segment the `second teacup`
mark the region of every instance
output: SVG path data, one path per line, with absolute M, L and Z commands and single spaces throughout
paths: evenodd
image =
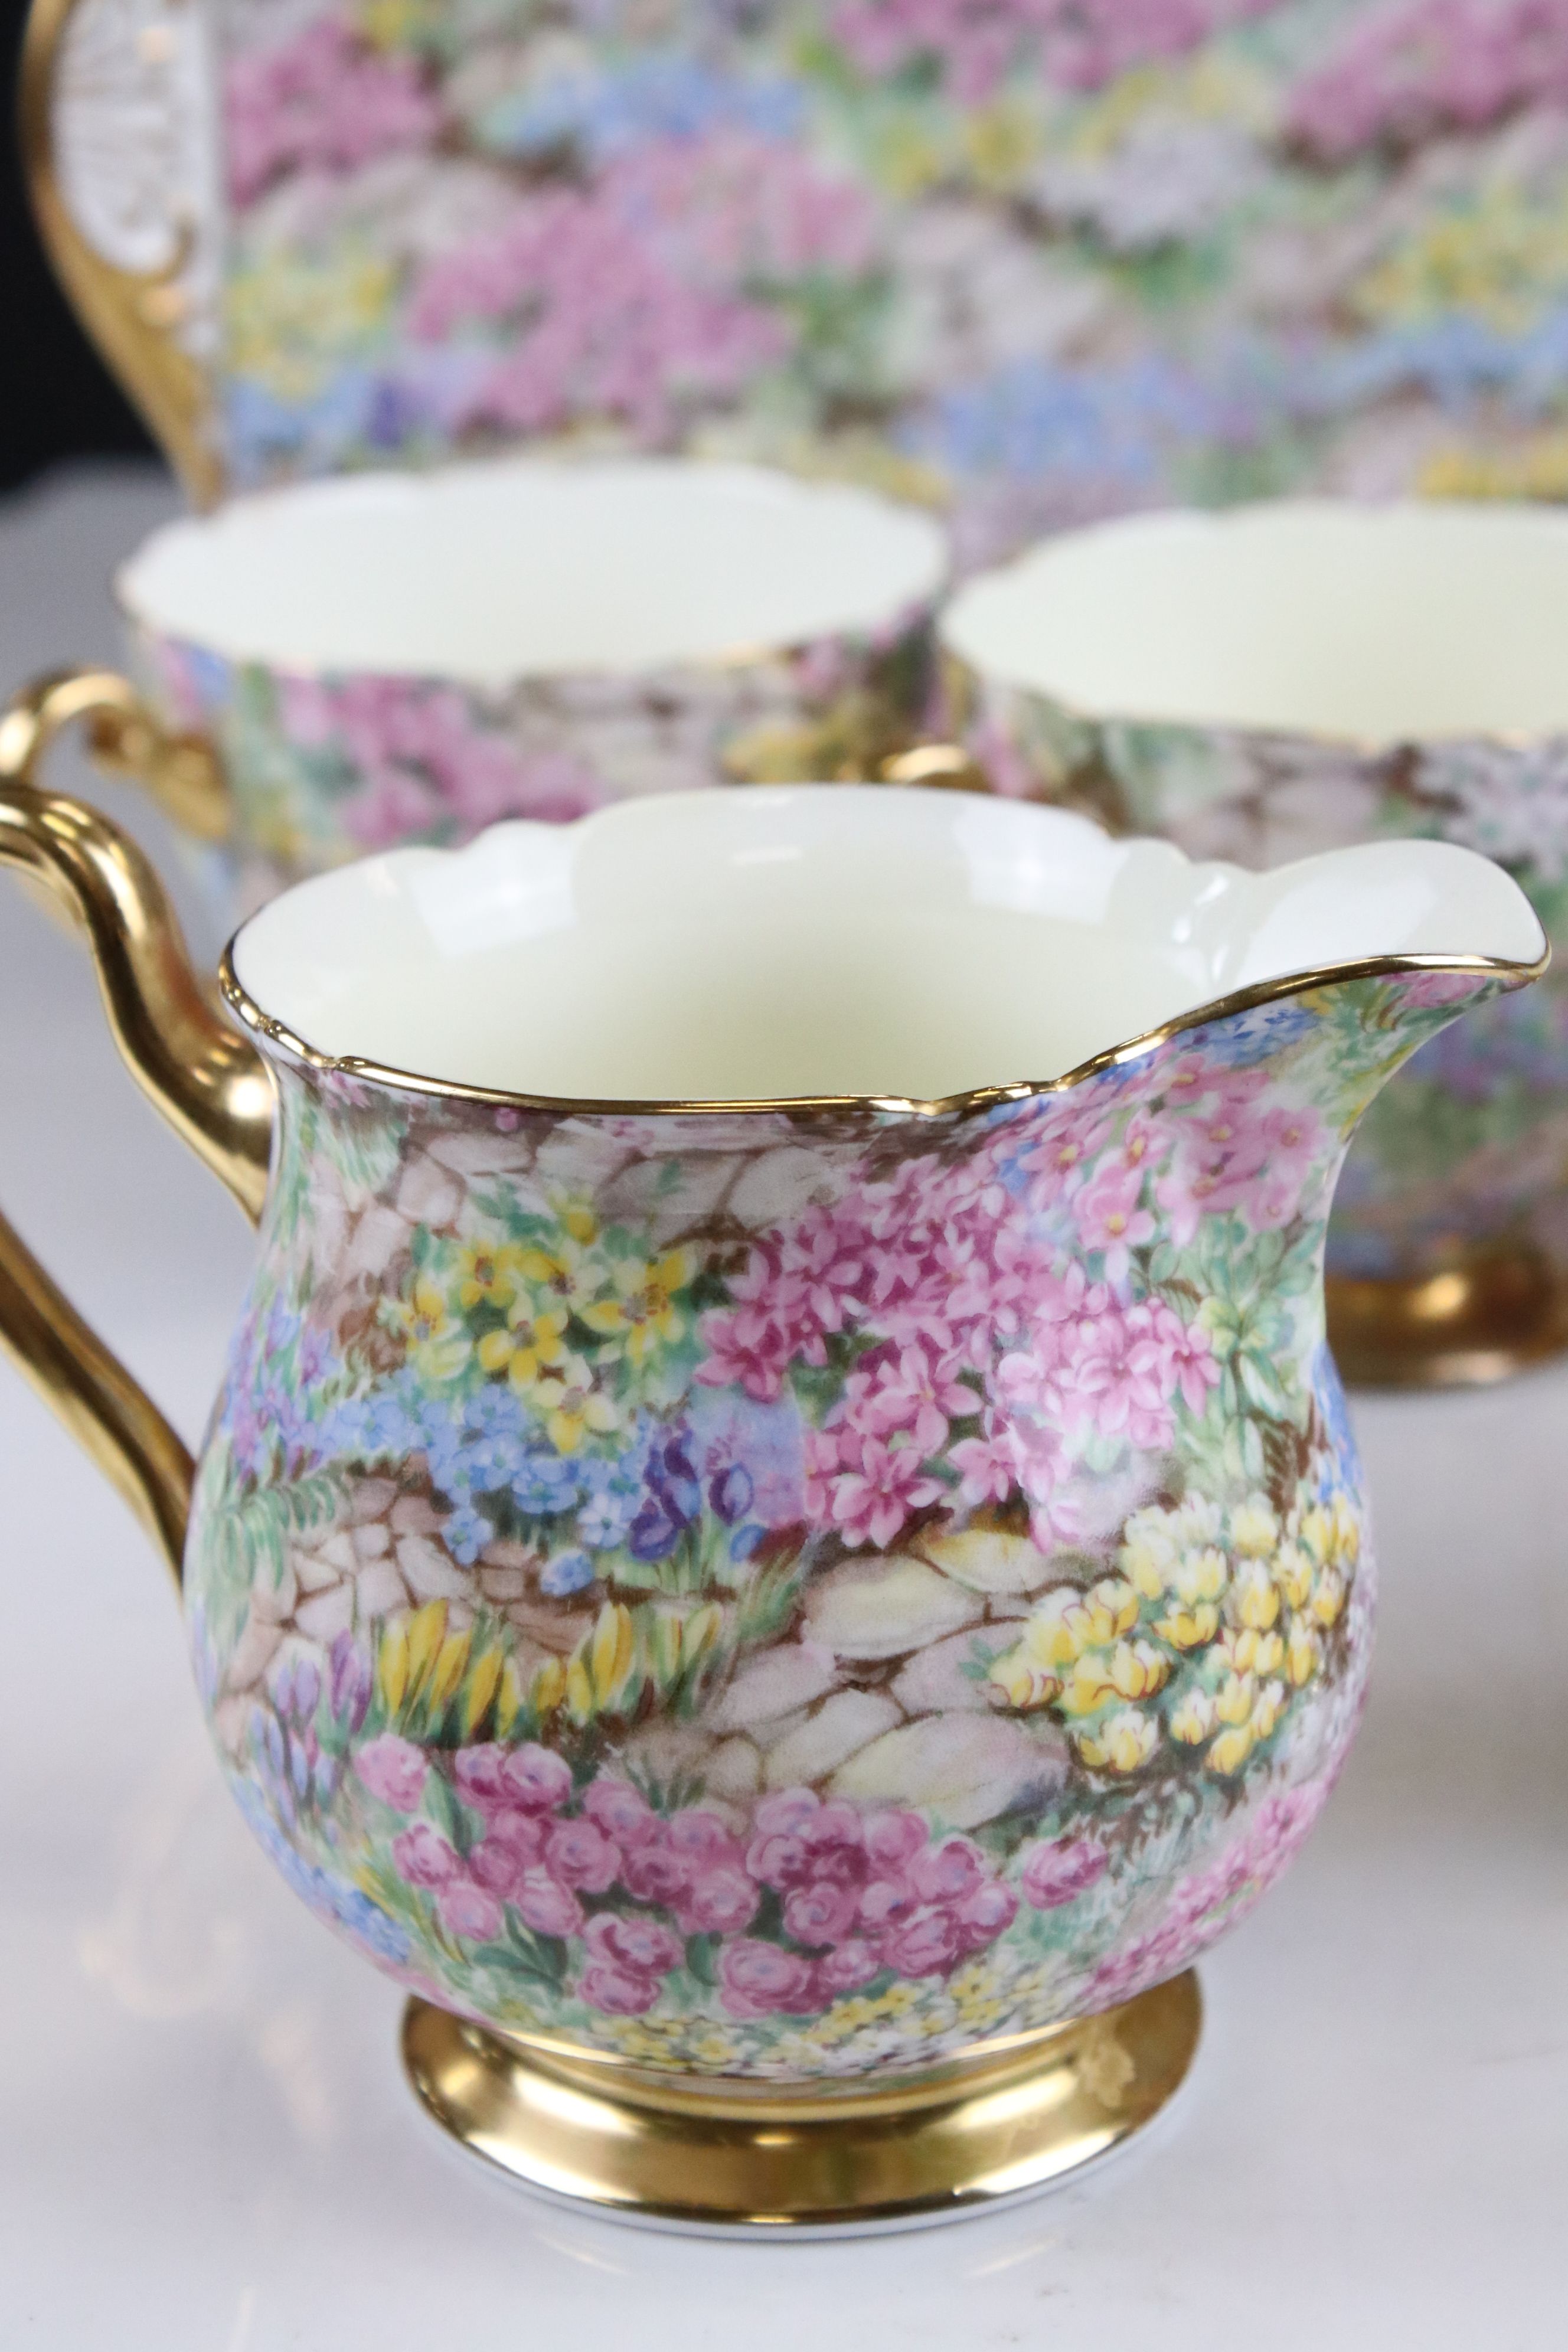
M 952 747 L 928 747 L 914 761 L 963 749 L 994 790 L 1084 807 L 1117 832 L 1165 834 L 1192 855 L 1268 866 L 1313 852 L 1387 835 L 1435 835 L 1487 852 L 1519 879 L 1556 942 L 1568 938 L 1568 518 L 1520 508 L 1280 500 L 1215 515 L 1155 513 L 1061 537 L 962 591 L 943 621 Z M 1329 1239 L 1331 1333 L 1348 1378 L 1416 1385 L 1493 1378 L 1568 1344 L 1568 966 L 1542 987 L 1435 1041 L 1386 1091 L 1362 1127 L 1336 1201 Z
M 501 817 L 568 820 L 615 799 L 720 782 L 868 776 L 911 737 L 929 687 L 931 608 L 948 568 L 945 533 L 932 518 L 860 489 L 735 465 L 653 460 L 559 463 L 516 459 L 411 475 L 367 475 L 258 495 L 156 531 L 118 575 L 135 672 L 156 723 L 140 723 L 124 682 L 103 677 L 99 749 L 154 777 L 187 827 L 217 841 L 214 879 L 227 912 L 245 912 L 289 881 L 402 841 L 456 845 Z M 54 687 L 79 716 L 84 680 Z M 177 793 L 170 793 L 172 749 L 184 756 Z

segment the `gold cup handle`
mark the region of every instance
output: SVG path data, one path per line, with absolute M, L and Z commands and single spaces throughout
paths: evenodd
M 31 780 L 39 752 L 66 716 L 113 730 L 127 717 L 123 680 L 100 679 L 96 700 L 80 677 L 35 692 L 0 719 L 0 862 L 62 908 L 90 950 L 113 1039 L 133 1076 L 164 1117 L 229 1188 L 253 1223 L 259 1217 L 268 1179 L 273 1118 L 272 1082 L 255 1047 L 213 1009 L 192 967 L 173 910 L 150 864 L 130 836 L 84 803 L 40 790 Z M 163 1551 L 179 1582 L 194 1472 L 190 1453 L 157 1406 L 88 1326 L 5 1218 L 0 1215 L 0 1345 L 110 1478 Z
M 43 242 L 58 277 L 86 328 L 172 461 L 196 505 L 210 506 L 222 495 L 222 466 L 211 436 L 213 397 L 208 373 L 176 338 L 185 305 L 179 280 L 188 264 L 192 240 L 189 225 L 177 231 L 175 254 L 163 269 L 142 273 L 118 267 L 97 250 L 73 217 L 62 188 L 58 162 L 56 120 L 58 70 L 73 16 L 85 0 L 33 0 L 23 44 L 18 81 L 19 137 L 24 173 Z

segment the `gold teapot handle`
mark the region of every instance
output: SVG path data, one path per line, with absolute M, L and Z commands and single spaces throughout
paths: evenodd
M 213 1009 L 190 963 L 176 919 L 153 867 L 132 839 L 102 815 L 77 800 L 39 790 L 30 780 L 37 753 L 61 719 L 45 695 L 41 709 L 15 706 L 0 722 L 0 862 L 62 908 L 90 950 L 114 1043 L 142 1089 L 257 1221 L 266 1194 L 273 1118 L 272 1082 L 255 1047 Z M 190 1453 L 156 1405 L 87 1325 L 7 1222 L 0 1216 L 0 1344 L 130 1504 L 180 1579 L 194 1470 Z M 109 679 L 96 704 L 75 679 L 68 715 L 108 724 L 125 712 L 120 680 Z
M 179 280 L 189 260 L 192 233 L 188 225 L 178 230 L 175 253 L 163 269 L 141 273 L 118 267 L 97 250 L 70 215 L 58 170 L 56 126 L 57 81 L 73 16 L 86 0 L 33 0 L 23 43 L 18 80 L 19 133 L 23 169 L 41 237 L 58 279 L 86 328 L 174 464 L 195 504 L 209 507 L 222 495 L 222 467 L 211 439 L 212 390 L 207 373 L 175 337 L 185 306 Z

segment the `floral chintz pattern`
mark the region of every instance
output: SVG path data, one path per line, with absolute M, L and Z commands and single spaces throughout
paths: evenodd
M 363 855 L 409 843 L 457 847 L 506 817 L 566 823 L 616 799 L 732 782 L 866 778 L 912 740 L 930 705 L 934 672 L 931 612 L 921 604 L 868 635 L 838 635 L 799 646 L 622 677 L 607 673 L 535 677 L 488 689 L 412 675 L 300 675 L 259 662 L 235 662 L 141 626 L 131 651 L 142 686 L 171 727 L 199 730 L 218 747 L 236 815 L 221 885 L 246 913 L 292 882 Z
M 1052 527 L 1150 503 L 1220 501 L 1292 489 L 1561 497 L 1568 481 L 1563 358 L 1568 314 L 1568 18 L 1556 0 L 230 0 L 223 14 L 223 133 L 229 217 L 217 383 L 219 442 L 236 484 L 563 436 L 608 446 L 710 447 L 842 473 L 953 508 L 966 561 L 990 562 Z
M 256 1833 L 310 1906 L 404 1982 L 479 2018 L 658 2066 L 793 2080 L 911 2063 L 1115 2002 L 1181 1968 L 1270 1883 L 1311 1824 L 1353 1732 L 1367 1661 L 1373 1581 L 1358 1469 L 1322 1328 L 1321 1246 L 1346 1134 L 1384 1076 L 1497 980 L 1420 973 L 1334 983 L 1198 1026 L 1061 1090 L 922 1117 L 889 1109 L 583 1117 L 393 1090 L 296 1061 L 274 1043 L 282 1118 L 259 1276 L 234 1347 L 200 1473 L 185 1573 L 195 1659 L 221 1755 Z
M 1441 837 L 1491 856 L 1509 870 L 1531 900 L 1553 947 L 1553 966 L 1529 992 L 1507 997 L 1426 1047 L 1373 1105 L 1345 1165 L 1328 1238 L 1329 1271 L 1352 1278 L 1421 1280 L 1453 1267 L 1510 1255 L 1539 1264 L 1544 1279 L 1568 1277 L 1568 741 L 1454 740 L 1363 752 L 1348 744 L 1243 730 L 1079 719 L 1046 696 L 976 677 L 949 656 L 944 698 L 950 724 L 999 793 L 1079 806 L 1119 833 L 1163 835 L 1194 858 L 1223 858 L 1258 868 L 1376 838 Z

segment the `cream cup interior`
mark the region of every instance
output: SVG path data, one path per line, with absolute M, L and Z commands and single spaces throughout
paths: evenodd
M 1464 736 L 1568 733 L 1568 517 L 1536 508 L 1307 500 L 1267 503 L 1211 514 L 1178 510 L 1132 518 L 1049 540 L 1010 566 L 969 583 L 944 616 L 943 640 L 983 677 L 1044 693 L 1085 716 L 1326 735 L 1377 745 Z
M 1535 961 L 1544 950 L 1541 926 L 1516 885 L 1489 861 L 1447 844 L 1387 843 L 1339 851 L 1259 875 L 1191 862 L 1165 842 L 1114 840 L 1073 814 L 961 794 L 869 787 L 805 786 L 675 795 L 615 804 L 571 825 L 500 824 L 461 851 L 401 849 L 296 886 L 251 919 L 233 946 L 235 976 L 260 1010 L 317 1050 L 450 1083 L 588 1101 L 734 1102 L 848 1095 L 935 1099 L 984 1086 L 1042 1081 L 1230 992 L 1305 970 L 1400 953 Z
M 563 463 L 521 457 L 430 472 L 353 476 L 249 496 L 156 531 L 118 575 L 121 601 L 135 622 L 233 659 L 271 664 L 289 670 L 412 674 L 485 686 L 530 676 L 635 673 L 789 647 L 844 631 L 875 631 L 938 591 L 947 572 L 946 535 L 931 517 L 850 486 L 809 482 L 752 467 L 672 459 Z

